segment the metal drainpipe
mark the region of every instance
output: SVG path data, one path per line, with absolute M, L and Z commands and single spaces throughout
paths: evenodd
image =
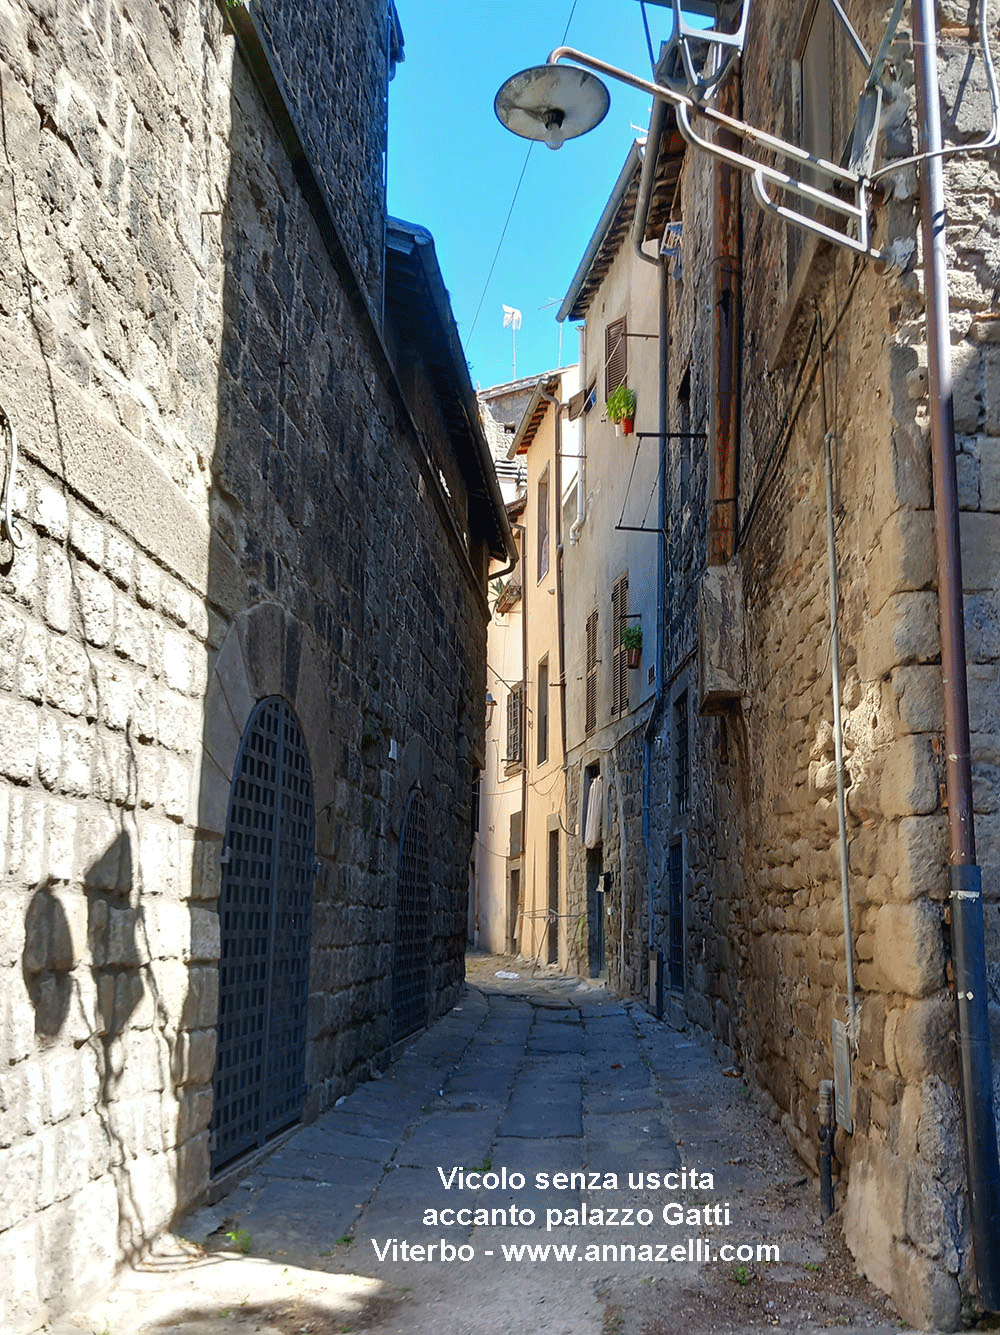
M 841 694 L 837 561 L 834 504 L 831 432 L 826 432 L 824 439 L 825 477 L 829 582 L 829 611 L 831 631 L 832 686 L 841 890 L 845 949 L 847 998 L 847 1026 L 850 1039 L 856 1051 L 858 1039 L 858 1010 L 856 996 L 849 874 L 849 858 L 846 817 L 846 795 Z M 820 357 L 825 355 L 821 344 Z
M 519 555 L 522 572 L 521 607 L 522 670 L 521 677 L 521 773 L 522 777 L 521 838 L 521 871 L 519 879 L 519 895 L 515 921 L 515 936 L 519 954 L 524 954 L 522 928 L 525 919 L 522 906 L 525 902 L 528 858 L 527 849 L 527 813 L 528 791 L 527 776 L 528 754 L 527 727 L 527 592 L 528 582 L 524 572 L 524 553 L 526 530 L 523 524 L 511 523 L 510 527 L 520 547 Z
M 653 708 L 644 731 L 642 832 L 647 851 L 647 948 L 652 951 L 654 934 L 654 879 L 649 818 L 652 760 L 655 728 L 662 710 L 665 650 L 663 640 L 663 592 L 665 568 L 665 505 L 668 372 L 667 271 L 663 256 L 652 256 L 642 248 L 655 175 L 655 169 L 666 116 L 666 103 L 657 98 L 653 104 L 631 233 L 632 246 L 637 257 L 658 267 L 658 430 L 659 434 L 657 571 L 656 592 L 656 644 L 655 651 L 656 685 Z
M 575 545 L 579 540 L 585 518 L 586 454 L 586 415 L 584 414 L 579 429 L 578 438 L 579 442 L 577 496 L 577 511 L 576 518 L 570 528 L 569 539 L 571 545 Z M 578 328 L 578 363 L 580 370 L 582 391 L 586 397 L 588 383 L 586 355 L 586 324 L 581 324 Z
M 541 396 L 552 405 L 555 417 L 554 426 L 554 446 L 555 450 L 554 479 L 555 502 L 556 506 L 554 529 L 556 560 L 556 593 L 557 639 L 559 655 L 559 677 L 561 745 L 564 772 L 566 759 L 566 704 L 565 647 L 562 522 L 562 451 L 561 412 L 564 405 L 559 399 L 541 388 Z
M 988 1311 L 1000 1311 L 1000 1167 L 998 1163 L 988 1019 L 981 871 L 976 864 L 963 610 L 963 587 L 955 455 L 954 414 L 947 277 L 946 226 L 934 0 L 913 0 L 914 56 L 919 152 L 924 155 L 921 165 L 921 213 L 927 333 L 931 439 L 938 574 L 950 854 L 950 904 L 965 1154 L 970 1221 L 980 1302 Z

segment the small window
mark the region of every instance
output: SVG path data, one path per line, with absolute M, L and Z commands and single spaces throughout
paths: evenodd
M 586 621 L 585 676 L 585 731 L 588 736 L 595 730 L 597 719 L 597 677 L 598 655 L 598 610 L 594 609 Z
M 512 688 L 507 698 L 507 742 L 506 765 L 521 765 L 523 758 L 523 750 L 524 688 L 522 683 Z
M 626 380 L 627 370 L 627 336 L 626 319 L 623 317 L 609 323 L 605 332 L 605 400 L 609 399 L 616 389 Z
M 613 719 L 621 716 L 628 711 L 629 704 L 627 652 L 621 643 L 622 631 L 628 623 L 629 608 L 628 597 L 628 575 L 624 574 L 614 583 L 612 593 L 612 650 L 611 654 L 612 670 L 612 702 L 611 715 Z
M 536 736 L 536 756 L 537 764 L 544 764 L 548 758 L 549 704 L 549 666 L 547 657 L 539 663 L 537 681 Z
M 537 536 L 538 540 L 537 563 L 537 580 L 541 580 L 548 572 L 549 568 L 549 470 L 547 465 L 538 481 L 537 494 Z
M 523 851 L 523 814 L 520 810 L 510 814 L 509 831 L 509 840 L 508 857 L 518 857 Z

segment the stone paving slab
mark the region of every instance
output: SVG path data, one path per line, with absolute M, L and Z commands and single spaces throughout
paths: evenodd
M 267 1171 L 275 1171 L 275 1164 L 295 1160 L 296 1156 L 331 1155 L 382 1162 L 393 1153 L 399 1137 L 379 1136 L 374 1128 L 366 1135 L 355 1131 L 349 1132 L 340 1128 L 340 1121 L 329 1121 L 321 1119 L 311 1126 L 302 1129 L 294 1138 L 294 1145 L 287 1145 L 266 1160 Z
M 469 1168 L 482 1164 L 489 1155 L 496 1127 L 496 1113 L 489 1111 L 470 1112 L 446 1110 L 439 1112 L 416 1128 L 396 1153 L 396 1163 L 433 1169 L 438 1165 L 446 1166 L 455 1164 Z
M 240 1213 L 237 1226 L 249 1235 L 249 1246 L 255 1255 L 284 1256 L 299 1264 L 304 1257 L 314 1256 L 334 1246 L 337 1238 L 350 1233 L 359 1216 L 366 1197 L 374 1188 L 375 1182 L 335 1188 L 331 1183 L 279 1178 L 265 1179 L 254 1192 L 249 1206 Z
M 493 979 L 503 961 L 472 961 L 480 986 L 469 988 L 459 1007 L 412 1043 L 393 1066 L 287 1140 L 214 1208 L 189 1217 L 193 1237 L 214 1246 L 242 1228 L 250 1239 L 251 1257 L 182 1255 L 153 1278 L 133 1272 L 109 1298 L 112 1335 L 337 1335 L 350 1329 L 381 1335 L 662 1335 L 756 1334 L 780 1325 L 787 1335 L 807 1335 L 830 1326 L 877 1335 L 899 1327 L 880 1320 L 867 1292 L 847 1298 L 815 1284 L 835 1252 L 836 1231 L 819 1226 L 812 1183 L 749 1103 L 740 1082 L 724 1078 L 712 1056 L 691 1039 L 588 983 L 540 972 L 522 979 Z M 672 1194 L 646 1176 L 675 1171 L 682 1165 L 713 1168 L 718 1190 L 694 1192 L 686 1202 L 730 1199 L 740 1237 L 780 1239 L 781 1263 L 759 1268 L 746 1295 L 726 1266 L 682 1262 L 666 1267 L 640 1257 L 638 1244 L 679 1236 L 659 1213 Z M 99 1305 L 75 1324 L 47 1335 L 88 1335 L 106 1324 Z M 444 1187 L 437 1168 L 480 1174 L 476 1188 Z M 483 1186 L 487 1174 L 507 1171 L 507 1185 Z M 650 1225 L 616 1218 L 646 1210 Z M 524 1174 L 524 1187 L 509 1184 L 515 1173 Z

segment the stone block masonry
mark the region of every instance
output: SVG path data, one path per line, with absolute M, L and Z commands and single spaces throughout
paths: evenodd
M 806 1164 L 817 1166 L 817 1081 L 832 1074 L 831 1022 L 845 1015 L 845 941 L 840 900 L 823 462 L 825 433 L 833 432 L 849 869 L 861 1033 L 851 1067 L 853 1132 L 836 1138 L 846 1236 L 862 1270 L 892 1294 L 906 1320 L 954 1329 L 973 1283 L 965 1215 L 953 1000 L 948 984 L 947 841 L 942 799 L 942 691 L 926 403 L 924 330 L 914 199 L 901 188 L 875 207 L 877 236 L 910 256 L 902 271 L 885 275 L 805 239 L 743 198 L 742 412 L 736 565 L 743 585 L 746 669 L 742 705 L 693 722 L 691 803 L 684 845 L 685 1006 L 689 1017 L 755 1076 L 764 1102 Z M 948 167 L 951 309 L 978 842 L 984 877 L 993 1029 L 1000 1033 L 997 888 L 1000 871 L 995 809 L 998 543 L 993 442 L 997 435 L 993 298 L 985 274 L 998 260 L 997 171 L 979 159 Z M 710 390 L 698 373 L 712 361 L 696 311 L 710 299 L 711 167 L 689 155 L 682 178 L 683 258 L 671 295 L 673 395 L 690 364 L 690 417 L 710 423 Z M 807 35 L 799 9 L 777 0 L 759 8 L 756 37 L 741 66 L 743 115 L 752 123 L 796 134 L 790 63 L 774 56 Z M 700 559 L 669 539 L 666 680 L 680 681 L 699 632 L 692 608 Z M 890 88 L 885 153 L 909 153 L 906 35 L 892 52 L 900 81 Z M 666 718 L 651 783 L 669 811 L 672 759 Z M 963 135 L 990 119 L 982 89 L 960 103 Z M 830 65 L 836 90 L 853 60 L 834 24 Z M 886 14 L 850 13 L 865 41 L 877 47 Z M 968 33 L 951 29 L 941 59 L 952 70 Z M 837 141 L 850 98 L 835 91 L 832 132 Z M 684 533 L 683 505 L 673 497 L 667 534 Z M 654 927 L 663 940 L 670 918 L 660 907 Z
M 421 786 L 430 814 L 427 997 L 431 1017 L 452 1004 L 461 983 L 472 773 L 481 750 L 485 662 L 484 540 L 469 515 L 466 460 L 457 458 L 421 365 L 408 366 L 405 392 L 379 325 L 383 276 L 382 176 L 387 29 L 379 6 L 316 5 L 268 27 L 278 70 L 351 266 L 339 268 L 220 9 L 204 0 L 182 0 L 166 11 L 144 0 L 137 8 L 98 3 L 77 14 L 28 2 L 0 26 L 4 167 L 0 179 L 0 398 L 21 439 L 14 503 L 24 545 L 0 550 L 0 1034 L 0 1169 L 9 1185 L 0 1214 L 0 1327 L 19 1335 L 99 1287 L 208 1186 L 219 993 L 221 857 L 238 746 L 256 702 L 277 694 L 295 711 L 310 759 L 317 823 L 303 1114 L 312 1117 L 389 1056 L 398 841 L 409 790 Z

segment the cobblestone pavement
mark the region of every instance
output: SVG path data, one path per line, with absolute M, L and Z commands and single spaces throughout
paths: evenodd
M 316 1122 L 295 1132 L 216 1205 L 193 1214 L 108 1296 L 52 1328 L 56 1335 L 337 1335 L 350 1331 L 460 1335 L 545 1331 L 557 1335 L 634 1335 L 765 1330 L 900 1331 L 889 1304 L 859 1278 L 839 1239 L 838 1220 L 820 1224 L 817 1191 L 772 1126 L 760 1116 L 739 1074 L 726 1074 L 698 1043 L 588 982 L 531 974 L 531 964 L 473 955 L 463 1003 L 419 1038 L 383 1076 L 361 1086 Z M 756 1256 L 758 1244 L 779 1248 L 780 1260 Z M 724 1245 L 751 1249 L 722 1260 Z M 684 1173 L 665 1188 L 650 1179 Z

